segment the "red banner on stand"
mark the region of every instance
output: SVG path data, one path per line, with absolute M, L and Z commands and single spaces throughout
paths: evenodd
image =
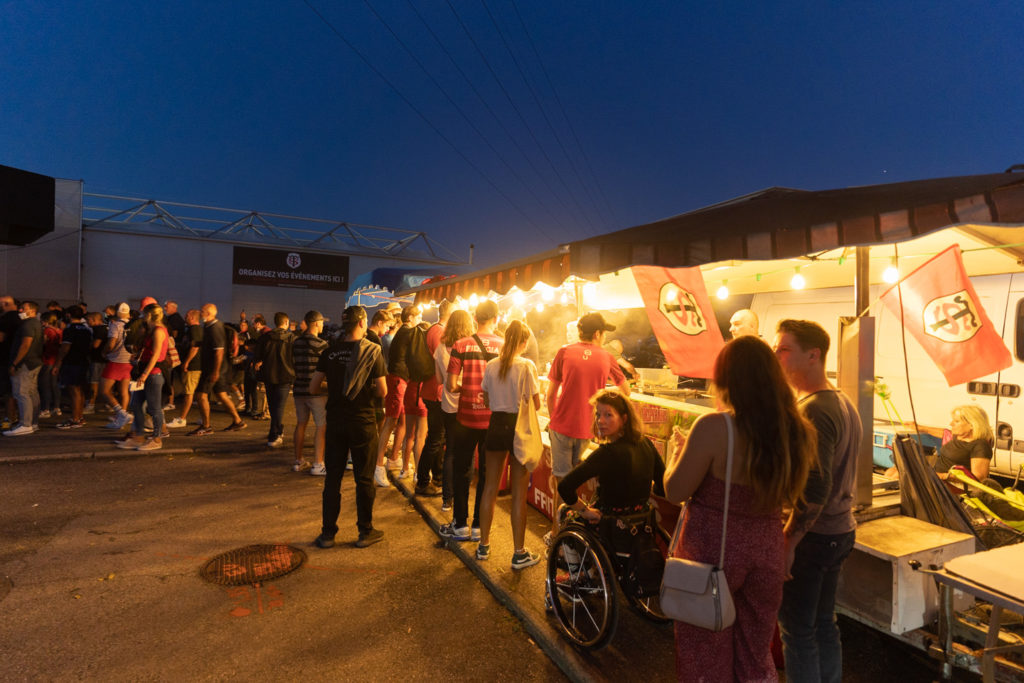
M 649 266 L 633 266 L 632 271 L 645 306 L 654 333 L 673 372 L 679 376 L 712 378 L 714 362 L 724 343 L 699 268 L 669 268 Z
M 881 300 L 897 319 L 901 318 L 901 293 L 903 324 L 942 371 L 950 387 L 1005 369 L 1012 364 L 1012 357 L 998 332 L 986 314 L 964 268 L 959 245 L 953 245 L 925 263 L 883 294 Z

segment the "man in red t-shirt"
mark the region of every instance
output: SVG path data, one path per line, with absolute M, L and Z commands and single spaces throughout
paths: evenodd
M 441 495 L 441 485 L 443 477 L 443 458 L 445 446 L 445 434 L 443 414 L 441 406 L 441 387 L 436 375 L 421 384 L 421 397 L 427 411 L 427 430 L 425 443 L 416 467 L 417 477 L 415 492 L 418 496 L 436 497 Z M 445 300 L 438 307 L 438 322 L 430 327 L 426 333 L 426 344 L 432 355 L 440 342 L 451 311 L 451 303 Z
M 593 395 L 610 383 L 617 385 L 625 395 L 629 396 L 629 388 L 624 375 L 613 356 L 603 348 L 606 332 L 615 330 L 616 326 L 608 324 L 600 313 L 591 313 L 581 317 L 577 324 L 580 342 L 561 347 L 555 356 L 548 374 L 547 408 L 550 419 L 548 429 L 551 447 L 554 505 L 555 512 L 551 535 L 545 537 L 546 542 L 558 532 L 557 510 L 561 502 L 557 492 L 557 483 L 581 461 L 581 454 L 592 438 L 593 410 L 589 402 Z
M 483 400 L 482 380 L 487 362 L 499 354 L 504 339 L 495 334 L 499 306 L 494 301 L 486 300 L 478 305 L 475 314 L 478 333 L 457 341 L 453 347 L 448 367 L 447 387 L 450 393 L 459 395 L 459 401 L 453 445 L 453 520 L 439 529 L 441 536 L 460 541 L 479 540 L 479 511 L 485 473 L 484 442 L 491 415 Z M 478 452 L 478 485 L 476 489 L 472 529 L 467 523 L 469 485 L 471 480 L 474 449 Z

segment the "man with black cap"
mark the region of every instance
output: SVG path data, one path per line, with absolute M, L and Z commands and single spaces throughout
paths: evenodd
M 609 380 L 620 388 L 624 395 L 629 395 L 629 387 L 624 375 L 613 356 L 603 348 L 606 332 L 615 330 L 616 326 L 608 324 L 600 313 L 590 313 L 580 318 L 577 324 L 580 342 L 561 347 L 555 355 L 548 373 L 549 387 L 546 398 L 550 420 L 548 429 L 551 447 L 553 483 L 552 487 L 554 502 L 552 532 L 544 540 L 549 543 L 558 531 L 557 511 L 560 503 L 556 484 L 580 462 L 582 453 L 592 438 L 593 410 L 589 402 L 592 396 L 604 387 Z
M 313 542 L 320 548 L 334 547 L 341 499 L 340 490 L 347 459 L 351 455 L 356 483 L 356 499 L 358 538 L 356 547 L 366 547 L 382 540 L 383 532 L 373 527 L 372 518 L 375 489 L 373 480 L 374 456 L 378 437 L 373 398 L 386 395 L 386 370 L 380 346 L 366 339 L 367 321 L 366 311 L 360 306 L 350 306 L 342 314 L 342 338 L 321 354 L 309 385 L 310 395 L 318 395 L 326 378 L 328 395 L 326 408 L 328 420 L 325 449 L 326 474 L 322 499 L 322 532 Z

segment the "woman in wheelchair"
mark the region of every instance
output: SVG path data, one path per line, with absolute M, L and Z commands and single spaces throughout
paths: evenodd
M 633 403 L 616 389 L 606 389 L 597 393 L 590 401 L 595 410 L 594 431 L 600 446 L 563 478 L 558 487 L 558 492 L 568 509 L 589 522 L 599 522 L 603 515 L 624 515 L 642 512 L 648 509 L 652 485 L 657 493 L 663 494 L 664 464 L 650 440 L 645 437 Z M 577 496 L 577 489 L 590 478 L 598 478 L 597 500 L 591 506 Z
M 664 567 L 664 551 L 668 545 L 667 535 L 657 527 L 649 502 L 652 486 L 661 494 L 664 465 L 653 445 L 641 432 L 642 425 L 632 403 L 616 390 L 602 390 L 590 400 L 595 410 L 594 433 L 598 435 L 599 447 L 562 479 L 557 490 L 565 503 L 558 512 L 563 521 L 560 532 L 553 540 L 548 558 L 547 593 L 548 604 L 568 638 L 584 648 L 600 648 L 610 641 L 617 623 L 617 584 L 621 586 L 628 601 L 643 617 L 661 622 L 667 621 L 660 610 L 657 593 Z M 579 498 L 576 490 L 591 477 L 598 480 L 597 496 L 592 505 Z

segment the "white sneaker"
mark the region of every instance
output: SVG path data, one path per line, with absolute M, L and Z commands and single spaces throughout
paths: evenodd
M 34 433 L 35 430 L 30 426 L 20 424 L 6 431 L 2 432 L 4 436 L 20 436 Z
M 282 446 L 284 442 L 282 436 L 278 436 L 277 438 L 272 440 L 268 440 L 267 445 L 271 448 L 277 448 Z
M 47 410 L 41 410 L 38 416 L 40 418 L 47 418 L 51 417 L 51 411 Z
M 52 415 L 56 417 L 58 417 L 62 416 L 62 412 L 60 408 L 58 408 L 53 411 Z
M 85 405 L 83 410 L 83 414 L 95 414 L 95 405 L 92 403 L 90 403 Z
M 395 459 L 387 459 L 385 463 L 386 469 L 395 470 L 402 470 L 402 462 L 400 457 Z
M 300 472 L 304 470 L 309 467 L 308 461 L 302 460 L 298 460 L 293 462 L 292 469 L 293 472 Z
M 119 412 L 113 417 L 111 419 L 104 427 L 110 429 L 120 430 L 131 422 L 131 415 L 124 412 Z
M 386 469 L 382 466 L 375 466 L 374 481 L 378 487 L 386 487 L 390 486 L 390 482 L 388 481 Z
M 324 463 L 314 463 L 309 471 L 312 476 L 326 476 L 326 468 Z
M 415 469 L 410 465 L 409 467 L 399 473 L 398 478 L 401 479 L 415 479 Z
M 178 417 L 166 423 L 167 428 L 182 428 L 187 426 L 187 422 L 180 417 Z

